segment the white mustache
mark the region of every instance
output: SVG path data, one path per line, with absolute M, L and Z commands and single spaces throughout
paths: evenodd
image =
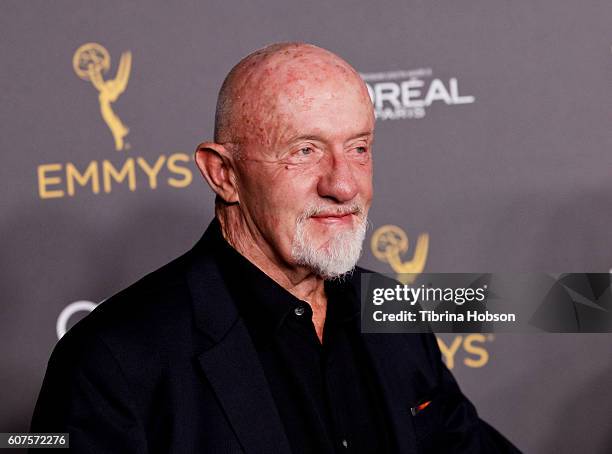
M 299 216 L 298 221 L 299 222 L 311 217 L 316 216 L 341 216 L 345 215 L 352 214 L 359 216 L 363 214 L 364 210 L 360 204 L 354 203 L 354 204 L 342 206 L 313 206 L 309 207 Z

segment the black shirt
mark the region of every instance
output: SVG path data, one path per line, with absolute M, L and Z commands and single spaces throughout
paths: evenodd
M 325 282 L 327 310 L 322 343 L 318 339 L 312 321 L 312 311 L 309 304 L 293 296 L 230 246 L 219 233 L 219 244 L 216 252 L 221 270 L 255 345 L 293 453 L 379 453 L 392 452 L 386 417 L 376 380 L 361 341 L 358 297 L 354 288 L 347 282 Z

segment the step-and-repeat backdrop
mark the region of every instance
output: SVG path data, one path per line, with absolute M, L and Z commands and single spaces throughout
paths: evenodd
M 325 47 L 344 57 L 361 72 L 368 86 L 378 116 L 375 150 L 375 200 L 362 265 L 384 273 L 455 272 L 609 272 L 612 264 L 612 3 L 547 0 L 538 2 L 478 1 L 303 2 L 199 1 L 195 2 L 3 2 L 0 6 L 0 146 L 0 252 L 0 432 L 26 431 L 48 358 L 57 339 L 98 303 L 193 246 L 212 217 L 213 197 L 192 162 L 196 143 L 211 137 L 216 95 L 225 74 L 242 56 L 273 41 L 302 40 Z M 443 357 L 483 416 L 527 452 L 612 452 L 612 337 L 608 335 L 508 335 L 465 334 L 439 336 Z

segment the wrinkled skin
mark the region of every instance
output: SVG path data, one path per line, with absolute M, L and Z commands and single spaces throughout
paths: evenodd
M 315 328 L 321 339 L 326 303 L 322 278 L 292 259 L 291 248 L 298 219 L 308 207 L 315 205 L 324 209 L 306 220 L 308 236 L 317 248 L 324 249 L 330 238 L 341 230 L 354 228 L 359 218 L 366 216 L 372 197 L 372 160 L 371 153 L 374 125 L 372 105 L 365 86 L 354 69 L 334 54 L 314 46 L 303 44 L 286 44 L 269 47 L 246 58 L 233 69 L 225 84 L 231 106 L 216 134 L 216 141 L 201 144 L 196 151 L 196 161 L 204 177 L 223 202 L 216 205 L 216 214 L 220 221 L 224 235 L 231 245 L 286 289 L 313 306 Z

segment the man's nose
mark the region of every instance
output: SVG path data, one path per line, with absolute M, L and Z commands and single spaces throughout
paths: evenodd
M 347 202 L 353 199 L 358 193 L 358 185 L 353 173 L 352 163 L 343 150 L 334 150 L 325 157 L 317 188 L 319 195 L 325 198 L 330 198 L 341 203 Z

